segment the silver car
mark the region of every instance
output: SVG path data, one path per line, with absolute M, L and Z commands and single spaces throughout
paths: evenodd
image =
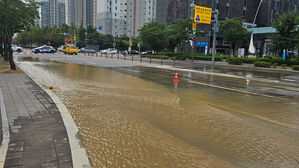
M 12 45 L 12 50 L 15 52 L 23 52 L 25 50 L 23 48 L 16 45 Z
M 101 50 L 101 53 L 104 54 L 117 54 L 118 50 L 117 52 L 117 49 L 113 48 L 108 48 L 110 49 Z

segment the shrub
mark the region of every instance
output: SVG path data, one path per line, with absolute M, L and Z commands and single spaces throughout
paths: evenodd
M 256 61 L 255 63 L 254 61 L 254 66 L 257 67 L 270 68 L 271 68 L 271 63 L 270 62 L 260 61 Z
M 287 64 L 286 66 L 286 64 L 281 64 L 281 67 L 284 69 L 286 69 Z
M 212 60 L 212 56 L 195 56 L 194 59 L 196 60 L 200 60 L 211 61 Z M 219 56 L 215 56 L 215 61 L 222 61 L 223 59 L 223 57 Z
M 278 65 L 278 63 L 273 63 L 272 66 L 274 68 L 276 68 Z
M 292 68 L 294 70 L 298 70 L 299 72 L 299 65 L 293 65 Z
M 228 63 L 230 64 L 237 65 L 242 65 L 242 60 L 237 58 L 231 58 Z

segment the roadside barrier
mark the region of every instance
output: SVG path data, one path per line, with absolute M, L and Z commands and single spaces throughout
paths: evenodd
M 89 56 L 101 58 L 111 59 L 111 60 L 115 59 L 120 60 L 118 59 L 123 59 L 123 61 L 125 61 L 129 60 L 132 62 L 147 63 L 152 64 L 169 65 L 175 67 L 177 64 L 177 60 L 173 57 L 162 56 L 150 55 L 133 55 L 123 54 L 119 52 L 115 54 L 111 54 L 105 53 L 98 52 L 94 53 L 84 53 L 84 56 Z

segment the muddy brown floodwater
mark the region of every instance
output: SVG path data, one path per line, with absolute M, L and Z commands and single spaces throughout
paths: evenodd
M 234 167 L 271 167 L 294 168 L 299 167 L 299 106 L 297 102 L 235 92 L 189 84 L 183 80 L 181 84 L 187 87 L 173 88 L 170 76 L 160 77 L 162 81 L 170 81 L 168 85 L 142 79 L 139 74 L 131 75 L 125 74 L 112 69 L 107 69 L 78 65 L 49 62 L 21 62 L 21 66 L 27 70 L 45 85 L 54 87 L 54 91 L 68 108 L 78 126 L 93 167 L 127 167 L 131 168 L 138 167 L 209 167 L 213 168 Z M 138 73 L 148 74 L 140 69 Z

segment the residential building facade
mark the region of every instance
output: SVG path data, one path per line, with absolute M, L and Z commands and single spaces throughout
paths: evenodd
M 41 3 L 41 26 L 57 26 L 61 25 L 65 23 L 65 4 L 64 0 L 42 0 Z
M 96 16 L 97 0 L 65 0 L 66 2 L 66 22 L 68 25 L 72 25 L 73 24 L 77 27 L 79 27 L 81 24 L 85 26 L 89 25 L 96 26 L 95 22 L 96 20 Z
M 114 36 L 127 36 L 134 37 L 138 36 L 139 29 L 148 23 L 156 19 L 156 0 L 126 0 L 122 1 L 118 0 L 110 0 L 104 1 L 102 0 L 97 2 L 97 9 L 96 22 L 97 26 L 102 26 L 102 33 L 106 34 L 110 34 Z

